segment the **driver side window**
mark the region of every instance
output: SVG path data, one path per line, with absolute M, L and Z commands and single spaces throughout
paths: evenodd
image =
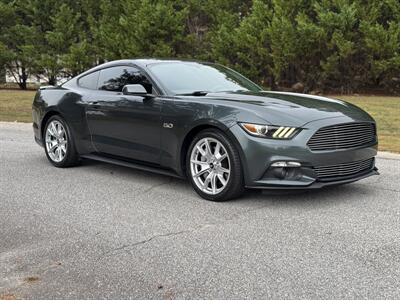
M 112 67 L 101 70 L 98 81 L 98 89 L 101 90 L 116 92 L 122 92 L 123 87 L 128 84 L 142 84 L 145 88 L 148 93 L 152 93 L 152 85 L 144 74 L 139 70 L 133 67 L 123 66 L 119 66 L 117 67 Z

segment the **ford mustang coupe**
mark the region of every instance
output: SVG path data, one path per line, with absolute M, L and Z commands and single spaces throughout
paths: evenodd
M 323 97 L 291 93 L 263 91 L 261 87 L 234 71 L 218 64 L 191 61 L 144 59 L 114 61 L 97 66 L 56 87 L 43 87 L 38 90 L 33 103 L 33 125 L 35 140 L 44 147 L 47 158 L 55 167 L 68 167 L 76 165 L 82 157 L 189 179 L 196 192 L 207 200 L 220 201 L 240 196 L 245 188 L 280 189 L 309 189 L 352 182 L 378 173 L 374 161 L 377 150 L 376 124 L 370 115 L 352 104 Z

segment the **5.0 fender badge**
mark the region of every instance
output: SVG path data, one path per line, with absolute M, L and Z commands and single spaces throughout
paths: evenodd
M 163 123 L 163 127 L 166 128 L 173 128 L 174 124 L 173 126 L 173 123 Z

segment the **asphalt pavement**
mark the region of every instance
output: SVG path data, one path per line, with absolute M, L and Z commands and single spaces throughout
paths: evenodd
M 400 299 L 400 155 L 380 155 L 376 162 L 381 174 L 352 184 L 307 192 L 248 192 L 240 199 L 222 203 L 207 202 L 198 197 L 186 181 L 93 161 L 84 161 L 81 166 L 65 169 L 53 168 L 45 157 L 44 150 L 34 142 L 31 124 L 0 123 L 0 299 L 112 299 L 361 299 Z

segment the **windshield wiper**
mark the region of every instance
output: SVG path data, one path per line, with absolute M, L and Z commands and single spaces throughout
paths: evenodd
M 217 91 L 213 93 L 226 93 L 233 92 L 231 93 L 240 92 L 247 92 L 250 90 L 244 89 L 239 89 L 235 90 L 229 90 Z
M 194 91 L 190 93 L 177 94 L 177 95 L 188 96 L 204 96 L 208 94 L 210 92 L 206 91 Z

